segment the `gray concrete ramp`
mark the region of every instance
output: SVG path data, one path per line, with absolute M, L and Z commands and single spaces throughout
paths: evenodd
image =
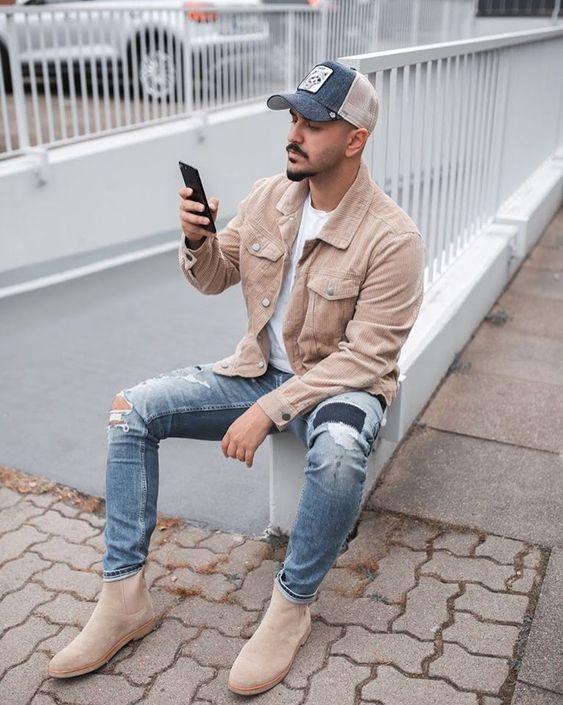
M 97 495 L 105 494 L 106 427 L 108 410 L 116 392 L 162 372 L 192 364 L 215 360 L 231 353 L 246 328 L 245 308 L 239 285 L 218 296 L 204 296 L 186 282 L 179 268 L 175 250 L 171 252 L 50 287 L 0 300 L 0 463 L 40 475 Z M 224 459 L 218 443 L 172 439 L 161 444 L 160 512 L 206 522 L 215 527 L 260 534 L 268 523 L 268 476 L 266 443 L 259 449 L 252 471 L 236 461 Z

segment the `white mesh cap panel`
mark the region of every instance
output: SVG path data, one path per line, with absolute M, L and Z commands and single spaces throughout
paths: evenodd
M 356 76 L 338 113 L 342 117 L 357 127 L 365 127 L 371 135 L 377 121 L 379 106 L 378 96 L 374 88 L 367 77 L 363 74 L 357 72 Z

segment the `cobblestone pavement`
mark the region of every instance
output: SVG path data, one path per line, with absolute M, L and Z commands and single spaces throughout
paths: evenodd
M 160 619 L 158 627 L 141 641 L 128 645 L 99 672 L 65 681 L 47 677 L 48 658 L 69 642 L 89 617 L 99 591 L 103 537 L 103 505 L 53 485 L 44 493 L 40 484 L 19 473 L 4 471 L 5 486 L 0 489 L 0 626 L 0 702 L 4 705 L 107 705 L 189 703 L 223 705 L 244 701 L 226 690 L 227 671 L 246 638 L 252 634 L 271 595 L 273 576 L 286 547 L 274 538 L 260 540 L 207 530 L 175 520 L 161 519 L 154 534 L 146 574 Z M 326 578 L 313 608 L 314 630 L 283 683 L 252 701 L 272 705 L 381 703 L 387 705 L 499 705 L 509 703 L 548 556 L 541 546 L 389 512 L 367 510 L 362 514 L 357 533 Z
M 314 629 L 283 683 L 251 700 L 258 705 L 563 705 L 563 530 L 561 525 L 563 388 L 563 213 L 562 209 L 466 349 L 386 468 L 358 523 L 357 532 L 325 579 L 313 607 Z M 174 519 L 160 519 L 152 539 L 146 574 L 160 621 L 156 629 L 140 641 L 127 645 L 100 671 L 66 681 L 47 677 L 48 658 L 70 641 L 91 614 L 99 590 L 104 521 L 102 500 L 0 466 L 0 705 L 177 705 L 229 705 L 246 701 L 226 690 L 227 673 L 241 646 L 257 626 L 271 594 L 274 575 L 286 548 L 276 537 L 257 539 L 213 531 Z

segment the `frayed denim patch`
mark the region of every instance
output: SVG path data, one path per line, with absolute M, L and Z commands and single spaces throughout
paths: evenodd
M 338 422 L 343 423 L 357 430 L 358 434 L 362 432 L 363 427 L 366 416 L 366 412 L 353 404 L 342 402 L 335 402 L 324 405 L 317 413 L 313 422 L 313 429 L 317 428 L 321 424 L 327 422 Z

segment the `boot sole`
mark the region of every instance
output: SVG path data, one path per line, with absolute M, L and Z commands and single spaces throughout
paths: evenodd
M 311 632 L 312 626 L 311 623 L 306 632 L 300 641 L 292 656 L 287 668 L 272 679 L 266 682 L 250 688 L 246 688 L 242 686 L 238 686 L 230 682 L 228 684 L 228 688 L 233 692 L 240 695 L 255 695 L 269 690 L 283 680 L 290 670 L 294 660 L 299 650 L 306 642 Z
M 99 659 L 80 668 L 61 671 L 53 670 L 49 668 L 48 672 L 51 677 L 58 678 L 69 678 L 85 674 L 98 669 L 106 663 L 122 648 L 131 641 L 140 639 L 154 629 L 157 620 L 155 616 L 140 627 L 126 635 L 112 646 L 110 650 Z

